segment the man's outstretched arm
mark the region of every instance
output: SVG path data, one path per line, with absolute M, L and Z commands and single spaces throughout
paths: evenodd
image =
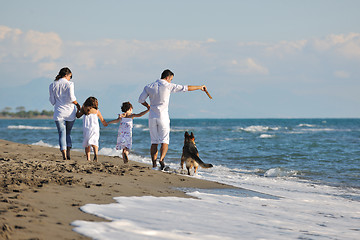
M 188 91 L 202 90 L 203 91 L 207 90 L 207 89 L 205 85 L 197 86 L 191 86 L 189 85 L 188 87 Z

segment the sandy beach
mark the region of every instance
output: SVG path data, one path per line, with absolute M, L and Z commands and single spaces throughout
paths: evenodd
M 1 168 L 0 222 L 1 226 L 0 239 L 89 239 L 71 230 L 73 229 L 70 223 L 76 220 L 99 221 L 105 220 L 85 213 L 78 208 L 88 203 L 100 204 L 114 202 L 113 197 L 122 196 L 165 196 L 190 197 L 176 188 L 228 188 L 229 186 L 222 184 L 193 178 L 186 176 L 152 170 L 150 165 L 130 161 L 128 164 L 124 164 L 121 158 L 115 157 L 101 156 L 98 163 L 86 161 L 84 153 L 72 151 L 71 160 L 62 160 L 61 155 L 58 149 L 40 146 L 20 144 L 3 140 L 0 140 L 0 162 Z

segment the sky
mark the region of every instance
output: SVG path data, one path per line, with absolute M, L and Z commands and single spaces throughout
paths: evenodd
M 143 111 L 144 107 L 138 103 L 138 98 L 145 85 L 157 80 L 166 68 L 176 73 L 172 82 L 184 85 L 206 85 L 214 99 L 210 100 L 202 91 L 171 94 L 169 113 L 171 118 L 337 118 L 360 117 L 360 1 L 344 0 L 340 1 L 324 0 L 284 1 L 256 0 L 252 1 L 200 0 L 167 1 L 163 0 L 145 1 L 86 1 L 82 0 L 72 1 L 64 0 L 60 2 L 39 0 L 32 1 L 18 0 L 10 1 L 0 0 L 0 111 L 9 106 L 15 111 L 16 107 L 23 106 L 28 110 L 51 110 L 52 106 L 48 100 L 48 87 L 62 67 L 68 66 L 72 70 L 77 100 L 82 104 L 88 96 L 95 96 L 99 101 L 99 108 L 105 118 L 115 118 L 120 111 L 122 102 L 129 101 L 133 104 L 135 113 Z

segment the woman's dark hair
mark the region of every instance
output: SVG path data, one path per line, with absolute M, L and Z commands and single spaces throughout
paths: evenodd
M 70 69 L 67 67 L 65 67 L 61 69 L 55 79 L 56 80 L 58 80 L 66 76 L 67 75 L 72 73 Z M 72 79 L 72 76 L 71 77 Z
M 133 108 L 132 104 L 129 102 L 124 102 L 122 105 L 121 109 L 123 113 L 124 112 L 125 113 L 126 112 L 131 108 Z
M 83 106 L 87 107 L 91 107 L 95 109 L 98 109 L 98 100 L 94 97 L 91 97 L 87 98 L 83 105 Z
M 169 76 L 174 76 L 174 73 L 168 69 L 167 69 L 163 71 L 161 75 L 161 79 L 164 79 L 168 77 Z

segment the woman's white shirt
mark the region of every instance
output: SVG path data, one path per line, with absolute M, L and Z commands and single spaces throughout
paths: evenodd
M 54 105 L 54 117 L 53 117 L 55 121 L 63 120 L 67 121 L 71 121 L 75 120 L 76 116 L 76 107 L 73 103 L 76 99 L 74 92 L 74 84 L 66 79 L 62 78 L 55 81 L 49 86 L 49 92 L 50 96 L 49 99 L 52 105 Z

